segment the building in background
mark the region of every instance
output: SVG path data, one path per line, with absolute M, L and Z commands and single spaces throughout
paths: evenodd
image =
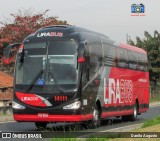
M 13 84 L 13 78 L 12 76 L 0 71 L 0 109 L 3 107 L 7 107 L 11 105 L 11 103 L 13 96 L 13 88 L 12 90 Z

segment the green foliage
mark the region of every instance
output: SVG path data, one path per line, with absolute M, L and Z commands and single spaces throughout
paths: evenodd
M 106 141 L 110 139 L 111 138 L 105 138 L 101 137 L 103 138 L 87 138 L 86 141 Z
M 136 37 L 136 41 L 134 43 L 130 38 L 128 41 L 129 44 L 139 47 L 145 50 L 148 54 L 149 68 L 150 75 L 150 79 L 152 86 L 156 87 L 158 80 L 159 82 L 160 74 L 160 33 L 157 33 L 159 32 L 155 30 L 153 36 L 146 31 L 144 33 L 144 37 L 142 40 L 140 37 Z
M 75 138 L 53 138 L 49 141 L 77 141 L 77 139 Z

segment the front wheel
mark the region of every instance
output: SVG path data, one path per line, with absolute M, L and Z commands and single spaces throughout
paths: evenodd
M 101 122 L 101 113 L 99 109 L 98 110 L 97 105 L 94 109 L 93 114 L 93 118 L 91 122 L 91 124 L 92 128 L 96 128 L 100 126 Z
M 35 126 L 39 129 L 45 129 L 47 125 L 47 122 L 35 122 Z

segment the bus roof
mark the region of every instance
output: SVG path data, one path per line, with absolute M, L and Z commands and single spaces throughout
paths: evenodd
M 35 40 L 39 39 L 36 37 L 41 37 L 40 40 L 43 38 L 48 38 L 52 39 L 53 37 L 50 38 L 52 32 L 53 35 L 53 32 L 56 33 L 54 37 L 57 38 L 67 35 L 75 33 L 88 33 L 94 35 L 99 36 L 103 38 L 103 37 L 111 41 L 111 39 L 107 36 L 103 34 L 93 31 L 83 28 L 75 26 L 69 25 L 52 25 L 54 26 L 49 26 L 43 27 L 39 29 L 33 34 L 30 35 L 24 40 L 29 39 L 37 39 Z M 121 43 L 116 45 L 122 48 L 125 48 L 129 50 L 131 50 L 145 54 L 148 54 L 143 49 L 133 46 L 126 44 Z
M 121 43 L 120 42 L 119 47 L 123 48 L 137 52 L 145 54 L 147 54 L 145 50 L 142 49 L 131 45 Z
M 82 33 L 81 32 L 87 33 L 94 34 L 98 36 L 103 36 L 101 37 L 109 38 L 109 37 L 103 34 L 93 31 L 80 27 L 79 27 L 72 25 L 52 25 L 54 26 L 49 26 L 43 27 L 37 30 L 37 32 L 39 32 L 47 30 L 55 30 L 58 29 L 65 30 L 69 33 L 74 32 Z

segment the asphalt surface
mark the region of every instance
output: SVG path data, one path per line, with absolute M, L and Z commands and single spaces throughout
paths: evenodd
M 146 120 L 151 119 L 159 115 L 160 115 L 160 106 L 158 105 L 154 105 L 154 106 L 149 108 L 149 110 L 145 113 L 141 113 L 143 114 L 139 115 L 137 120 L 133 122 L 124 122 L 120 119 L 122 118 L 113 118 L 107 119 L 102 121 L 102 123 L 101 127 L 94 129 L 89 129 L 91 128 L 86 125 L 82 124 L 77 124 L 73 126 L 73 124 L 57 123 L 59 124 L 49 124 L 47 127 L 47 129 L 44 129 L 40 130 L 35 127 L 34 123 L 30 122 L 19 122 L 21 123 L 11 121 L 9 122 L 1 122 L 0 125 L 0 131 L 3 132 L 32 132 L 37 133 L 35 132 L 49 131 L 53 132 L 55 131 L 59 131 L 61 132 L 73 130 L 76 131 L 82 131 L 87 133 L 88 132 L 95 132 L 104 131 L 121 127 L 133 125 L 142 123 Z M 45 139 L 41 139 L 42 140 L 46 140 Z M 40 139 L 39 138 L 38 141 L 40 140 Z M 50 139 L 46 139 L 47 140 L 49 140 Z M 37 140 L 37 139 L 33 139 L 36 140 Z M 2 140 L 1 138 L 0 140 Z

